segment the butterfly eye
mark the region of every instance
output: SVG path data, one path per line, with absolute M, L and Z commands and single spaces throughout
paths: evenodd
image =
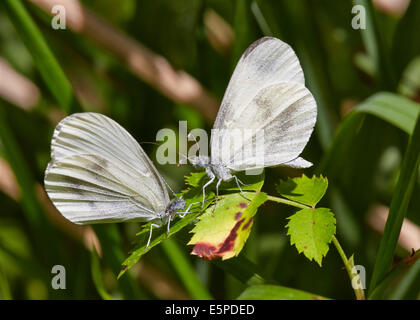
M 173 214 L 173 211 L 171 210 L 169 212 L 169 214 L 172 218 Z

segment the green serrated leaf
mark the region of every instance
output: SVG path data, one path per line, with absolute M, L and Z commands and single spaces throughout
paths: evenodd
M 136 263 L 137 263 L 140 258 L 154 247 L 160 243 L 181 230 L 185 227 L 197 217 L 199 213 L 186 215 L 183 219 L 180 219 L 171 225 L 169 236 L 168 237 L 167 232 L 166 225 L 159 228 L 153 229 L 153 237 L 150 243 L 148 248 L 146 249 L 147 240 L 149 235 L 150 227 L 150 223 L 146 224 L 143 228 L 138 234 L 138 239 L 135 247 L 133 251 L 127 259 L 122 263 L 123 267 L 118 276 L 119 278 Z
M 320 177 L 313 176 L 312 179 L 302 174 L 302 177 L 290 178 L 284 181 L 282 180 L 276 187 L 279 194 L 288 199 L 304 204 L 315 207 L 317 203 L 321 200 L 325 193 L 328 187 L 328 180 L 321 175 Z
M 194 172 L 190 174 L 191 175 L 185 177 L 185 183 L 189 186 L 193 187 L 197 187 L 201 185 L 203 178 L 204 180 L 206 176 L 206 172 L 204 171 L 200 171 L 202 172 Z
M 336 220 L 333 213 L 327 208 L 319 208 L 315 209 L 307 208 L 299 211 L 295 214 L 288 218 L 290 220 L 286 227 L 288 228 L 287 235 L 291 235 L 291 245 L 295 245 L 299 253 L 303 252 L 306 257 L 310 260 L 314 259 L 322 267 L 322 260 L 329 250 L 329 245 L 336 230 Z
M 247 200 L 239 193 L 227 195 L 219 199 L 215 210 L 213 213 L 213 207 L 208 208 L 206 212 L 199 218 L 200 220 L 196 225 L 192 231 L 194 235 L 188 244 L 194 246 L 192 253 L 208 260 L 220 257 L 224 260 L 237 256 L 242 249 L 250 233 L 253 222 L 253 217 L 256 213 L 258 208 L 266 201 L 267 197 L 266 193 L 255 193 L 245 192 L 246 197 L 252 200 Z
M 118 276 L 119 278 L 136 263 L 146 253 L 152 249 L 152 248 L 176 233 L 180 231 L 200 215 L 201 203 L 194 205 L 189 209 L 191 213 L 185 216 L 184 218 L 176 220 L 171 225 L 169 235 L 167 235 L 167 230 L 166 225 L 159 228 L 153 229 L 153 237 L 147 249 L 146 246 L 150 230 L 150 226 L 153 222 L 142 225 L 142 229 L 136 234 L 137 238 L 133 251 L 127 259 L 122 263 L 123 267 Z M 186 207 L 188 207 L 190 203 L 199 202 L 202 200 L 202 195 L 200 189 L 192 189 L 184 193 L 183 196 L 186 201 Z M 205 210 L 211 203 L 214 198 L 214 193 L 206 194 L 206 201 L 203 210 Z

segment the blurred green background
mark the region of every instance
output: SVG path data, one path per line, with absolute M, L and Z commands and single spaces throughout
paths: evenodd
M 365 266 L 367 283 L 371 279 L 386 218 L 392 200 L 396 229 L 388 232 L 390 239 L 399 235 L 399 223 L 405 216 L 411 224 L 404 224 L 396 251 L 391 243 L 383 246 L 397 268 L 394 276 L 382 287 L 380 298 L 417 299 L 420 293 L 420 267 L 417 259 L 405 264 L 412 252 L 420 248 L 420 178 L 416 148 L 420 142 L 413 132 L 420 109 L 420 1 L 320 0 L 141 0 L 99 0 L 67 1 L 73 5 L 66 12 L 66 30 L 53 30 L 49 8 L 55 1 L 33 0 L 4 0 L 0 6 L 0 299 L 163 299 L 206 298 L 235 299 L 252 284 L 268 283 L 294 288 L 337 299 L 353 299 L 353 292 L 339 256 L 332 246 L 321 268 L 291 247 L 284 226 L 295 209 L 268 203 L 260 209 L 250 237 L 240 258 L 231 262 L 208 262 L 189 255 L 192 246 L 186 246 L 189 230 L 155 248 L 121 279 L 115 279 L 129 253 L 140 225 L 133 223 L 80 227 L 69 223 L 56 212 L 42 189 L 44 171 L 50 158 L 51 135 L 56 124 L 67 114 L 82 110 L 104 113 L 120 123 L 140 142 L 154 142 L 159 128 L 178 129 L 178 120 L 187 120 L 189 129 L 200 128 L 210 129 L 231 74 L 241 54 L 252 42 L 265 35 L 275 36 L 290 44 L 298 55 L 304 70 L 307 85 L 317 100 L 319 114 L 315 131 L 303 154 L 304 158 L 314 163 L 314 167 L 304 171 L 306 175 L 321 174 L 329 178 L 329 190 L 321 205 L 332 208 L 337 217 L 337 236 L 348 255 L 354 253 L 356 264 Z M 193 169 L 187 166 L 157 165 L 158 169 L 171 186 L 178 191 L 183 190 L 184 177 Z M 302 175 L 302 171 L 278 168 L 268 168 L 263 191 L 275 194 L 275 185 L 282 177 Z M 66 290 L 54 290 L 51 286 L 53 265 L 63 265 L 66 269 Z M 357 4 L 364 6 L 366 30 L 352 29 L 352 7 Z M 238 265 L 263 275 L 264 281 L 238 276 Z M 154 163 L 156 144 L 142 144 Z M 92 244 L 98 248 L 99 257 L 91 251 Z

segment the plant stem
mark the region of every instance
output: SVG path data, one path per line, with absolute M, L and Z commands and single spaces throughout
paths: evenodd
M 268 195 L 267 198 L 267 200 L 271 200 L 272 201 L 289 205 L 297 207 L 303 209 L 311 208 L 312 207 L 290 200 L 273 196 Z
M 348 259 L 346 255 L 339 242 L 335 236 L 333 236 L 332 240 L 344 264 L 350 279 L 352 286 L 353 287 L 353 279 L 359 275 L 357 273 L 353 273 L 352 270 L 354 266 L 354 262 Z M 365 296 L 363 288 L 353 288 L 356 298 L 358 300 L 365 300 Z
M 358 274 L 351 273 L 354 265 L 352 258 L 349 260 L 346 255 L 340 244 L 335 236 L 333 236 L 332 240 L 344 264 L 350 279 L 351 285 L 354 278 L 358 276 Z M 267 199 L 276 202 L 281 203 L 303 209 L 315 209 L 310 206 L 306 205 L 290 200 L 269 195 L 268 194 Z M 358 289 L 353 288 L 355 293 L 356 299 L 359 300 L 365 300 L 365 295 L 363 289 L 357 288 Z

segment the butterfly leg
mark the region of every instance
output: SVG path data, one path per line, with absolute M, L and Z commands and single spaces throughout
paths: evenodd
M 196 203 L 191 203 L 186 210 L 187 211 L 181 212 L 177 212 L 177 214 L 178 214 L 180 218 L 184 218 L 186 214 L 190 213 L 189 211 L 190 207 L 194 204 L 198 204 Z M 198 202 L 198 203 L 202 203 L 200 202 L 202 201 Z
M 152 231 L 153 227 L 160 227 L 160 225 L 156 224 L 151 224 L 150 227 L 150 232 L 147 244 L 145 250 L 147 250 L 149 246 L 151 239 L 152 235 Z
M 241 185 L 246 186 L 251 186 L 251 184 L 247 184 L 243 183 L 240 179 L 235 176 L 237 179 L 237 180 Z
M 215 176 L 213 175 L 209 181 L 204 185 L 202 190 L 203 192 L 202 208 L 204 208 L 205 196 L 205 188 L 209 185 L 215 180 Z
M 177 214 L 181 217 L 179 218 L 184 218 L 186 214 L 190 213 L 189 211 L 191 207 L 192 206 L 196 204 L 198 204 L 202 202 L 200 201 L 198 202 L 192 203 L 187 207 L 186 211 L 182 212 L 177 212 Z
M 241 188 L 239 182 L 240 180 L 235 176 L 233 176 L 240 191 L 243 197 L 248 200 L 251 201 L 250 199 L 246 197 Z
M 189 211 L 191 207 L 192 206 L 201 202 L 200 200 L 199 202 L 191 203 L 187 208 L 185 212 L 183 212 L 183 214 L 182 219 L 185 215 L 185 214 L 189 213 Z
M 186 214 L 190 213 L 187 211 L 183 212 L 178 213 L 178 214 L 180 218 L 184 218 Z M 201 204 L 201 201 L 200 202 Z
M 215 205 L 213 207 L 213 211 L 211 212 L 214 212 L 217 205 L 218 198 L 219 194 L 219 187 L 222 181 L 222 179 L 219 179 L 216 185 L 216 192 Z
M 170 215 L 167 223 L 167 238 L 169 236 L 170 230 L 171 217 Z
M 202 203 L 202 201 L 198 201 L 200 202 L 195 202 L 190 204 L 186 210 L 187 211 L 181 212 L 177 212 L 177 214 L 181 217 L 179 218 L 184 218 L 186 214 L 193 213 L 198 213 L 196 212 L 191 212 L 189 211 L 191 207 L 192 206 L 196 204 Z M 205 202 L 207 201 L 211 201 L 209 200 L 205 200 Z

